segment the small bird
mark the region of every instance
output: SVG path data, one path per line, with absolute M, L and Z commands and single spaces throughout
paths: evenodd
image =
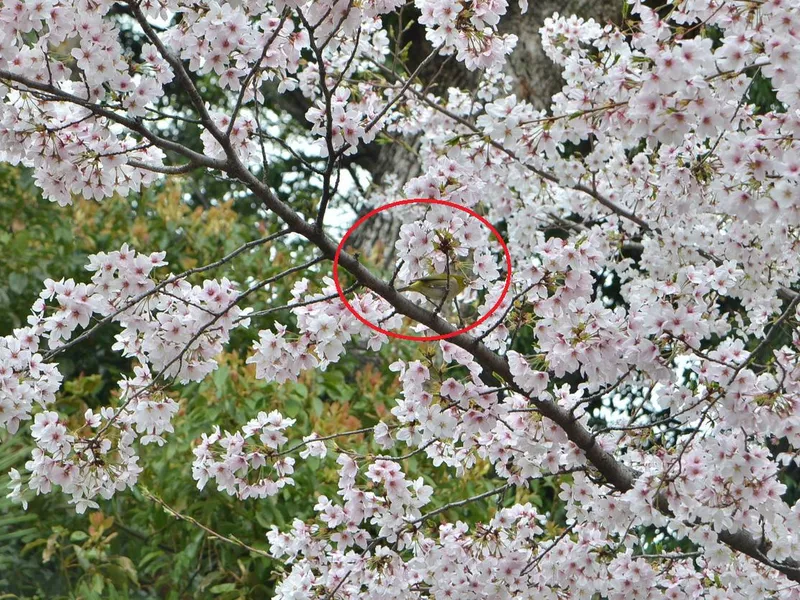
M 450 274 L 448 283 L 448 274 L 438 274 L 419 278 L 409 285 L 398 289 L 399 292 L 407 291 L 411 291 L 419 293 L 424 296 L 432 303 L 438 307 L 447 306 L 454 300 L 456 296 L 464 290 L 467 284 L 466 276 L 458 274 Z

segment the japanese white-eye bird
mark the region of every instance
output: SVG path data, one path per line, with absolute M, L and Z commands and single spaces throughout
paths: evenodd
M 443 273 L 419 278 L 414 281 L 409 285 L 397 290 L 401 292 L 406 291 L 411 291 L 419 293 L 424 296 L 431 302 L 437 306 L 447 306 L 454 300 L 456 296 L 464 290 L 467 284 L 466 276 L 458 274 L 452 274 L 448 275 Z

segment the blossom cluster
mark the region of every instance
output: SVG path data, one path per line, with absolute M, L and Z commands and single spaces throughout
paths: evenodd
M 201 441 L 193 451 L 195 458 L 192 465 L 192 474 L 200 491 L 212 479 L 217 485 L 217 489 L 236 496 L 240 499 L 269 497 L 276 494 L 287 485 L 292 485 L 295 459 L 290 456 L 282 456 L 277 452 L 289 440 L 283 432 L 295 423 L 294 419 L 286 419 L 276 411 L 266 413 L 262 411 L 242 428 L 241 432 L 223 434 L 217 426 L 211 435 L 203 434 Z M 311 449 L 321 442 L 310 442 Z
M 329 277 L 323 277 L 324 286 L 320 292 L 309 291 L 310 283 L 306 278 L 297 282 L 292 289 L 293 305 L 292 311 L 297 321 L 297 333 L 294 338 L 285 325 L 276 325 L 275 331 L 263 330 L 259 332 L 259 340 L 254 346 L 254 353 L 247 360 L 247 364 L 256 364 L 256 378 L 280 382 L 295 381 L 302 371 L 318 367 L 322 369 L 339 360 L 345 351 L 345 344 L 357 335 L 363 338 L 371 351 L 378 351 L 388 340 L 387 335 L 376 332 L 355 318 L 339 298 L 333 280 Z M 351 299 L 351 307 L 369 321 L 380 324 L 387 329 L 399 326 L 401 320 L 386 301 L 371 292 Z
M 125 128 L 140 134 L 145 130 L 135 119 L 159 115 L 156 106 L 165 86 L 174 81 L 176 64 L 186 60 L 190 71 L 200 76 L 213 75 L 217 87 L 238 94 L 245 105 L 262 99 L 261 86 L 277 80 L 279 94 L 299 88 L 318 103 L 307 114 L 316 131 L 324 131 L 327 114 L 333 110 L 332 140 L 319 146 L 323 154 L 344 149 L 351 154 L 359 142 L 370 142 L 378 132 L 379 113 L 387 96 L 364 85 L 359 88 L 358 98 L 318 90 L 319 76 L 330 81 L 356 71 L 371 71 L 374 61 L 388 53 L 388 41 L 380 17 L 401 7 L 400 0 L 374 0 L 353 5 L 343 0 L 329 0 L 309 2 L 249 0 L 242 2 L 187 5 L 171 1 L 138 5 L 132 14 L 142 27 L 150 28 L 146 20 L 180 16 L 156 43 L 144 43 L 137 57 L 127 54 L 120 41 L 120 26 L 107 16 L 111 2 L 12 3 L 0 8 L 0 21 L 5 25 L 0 42 L 0 65 L 12 75 L 24 78 L 39 92 L 54 93 L 68 103 L 55 102 L 42 111 L 38 103 L 28 101 L 29 92 L 10 87 L 0 88 L 4 101 L 0 110 L 2 159 L 34 167 L 37 182 L 47 197 L 62 204 L 72 203 L 72 193 L 100 200 L 114 193 L 137 191 L 155 179 L 165 156 L 157 144 L 140 144 Z M 515 43 L 514 36 L 496 34 L 498 18 L 506 12 L 506 2 L 418 2 L 424 15 L 421 21 L 442 52 L 453 53 L 470 68 L 499 68 Z M 47 55 L 67 43 L 73 48 L 67 58 Z M 313 51 L 319 59 L 301 67 L 302 52 Z M 300 21 L 282 16 L 283 10 L 297 10 Z M 260 142 L 260 135 L 249 131 L 248 145 Z M 144 137 L 157 141 L 158 135 L 149 131 Z M 248 154 L 238 157 L 247 163 Z
M 62 376 L 55 364 L 43 362 L 43 357 L 39 350 L 39 338 L 31 327 L 14 330 L 13 335 L 0 337 L 0 425 L 13 434 L 17 432 L 21 422 L 29 419 L 34 407 L 45 408 L 55 401 L 55 394 L 61 388 Z
M 473 70 L 477 69 L 494 70 L 499 69 L 505 61 L 505 56 L 512 51 L 517 41 L 517 36 L 510 34 L 501 35 L 497 33 L 496 26 L 507 9 L 507 0 L 481 0 L 470 2 L 464 2 L 456 0 L 423 0 L 416 3 L 422 12 L 419 22 L 427 26 L 427 38 L 436 47 L 442 46 L 443 50 L 455 51 L 457 59 L 463 62 L 468 69 Z
M 86 268 L 93 273 L 90 283 L 77 283 L 73 280 L 47 281 L 27 320 L 29 325 L 0 340 L 0 424 L 14 434 L 22 422 L 33 419 L 30 431 L 36 446 L 31 460 L 26 463 L 28 488 L 38 493 L 47 493 L 57 484 L 69 496 L 79 512 L 97 506 L 96 497 L 108 498 L 135 483 L 141 470 L 135 444 L 165 443 L 164 434 L 173 432 L 172 419 L 179 405 L 160 388 L 156 380 L 174 377 L 184 382 L 198 381 L 217 366 L 215 359 L 229 339 L 231 329 L 247 322 L 242 309 L 235 304 L 238 294 L 230 280 L 206 280 L 202 286 L 193 286 L 181 277 L 169 277 L 160 284 L 153 279 L 151 271 L 166 264 L 164 252 L 140 254 L 125 245 L 118 251 L 91 255 Z M 73 340 L 80 328 L 90 331 L 96 318 L 122 326 L 113 348 L 126 357 L 134 358 L 133 376 L 121 378 L 116 406 L 103 406 L 98 412 L 88 409 L 81 420 L 70 420 L 51 409 L 63 379 L 55 363 L 47 361 Z M 23 501 L 21 475 L 16 471 L 13 498 Z M 46 341 L 50 351 L 43 356 L 40 346 Z

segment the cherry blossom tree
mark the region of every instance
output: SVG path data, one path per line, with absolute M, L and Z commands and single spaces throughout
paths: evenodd
M 562 72 L 564 86 L 543 109 L 518 96 L 505 68 L 518 39 L 503 28 L 507 0 L 415 0 L 432 52 L 409 71 L 384 26 L 406 4 L 399 0 L 242 0 L 231 2 L 16 0 L 0 7 L 0 157 L 31 169 L 44 196 L 62 205 L 129 195 L 169 178 L 202 171 L 231 183 L 281 225 L 277 233 L 254 239 L 216 262 L 170 274 L 168 248 L 121 248 L 91 256 L 86 281 L 47 280 L 25 326 L 0 340 L 0 425 L 15 435 L 29 435 L 37 447 L 22 471 L 12 470 L 11 497 L 24 505 L 31 494 L 64 493 L 79 513 L 137 484 L 141 446 L 168 444 L 177 410 L 168 389 L 206 378 L 237 328 L 259 330 L 249 358 L 259 378 L 282 383 L 338 362 L 358 340 L 374 352 L 397 342 L 365 325 L 343 304 L 330 278 L 344 207 L 354 195 L 376 207 L 401 197 L 440 198 L 477 211 L 499 227 L 512 254 L 511 272 L 488 235 L 451 210 L 406 211 L 388 276 L 348 250 L 338 258 L 349 302 L 361 316 L 390 332 L 407 329 L 449 337 L 391 364 L 402 388 L 390 415 L 369 429 L 376 452 L 361 456 L 347 449 L 344 436 L 294 431 L 295 420 L 265 409 L 232 433 L 212 424 L 194 449 L 192 471 L 199 489 L 209 486 L 240 499 L 271 497 L 292 484 L 294 471 L 310 457 L 338 465 L 338 495 L 317 498 L 316 519 L 266 531 L 272 557 L 284 563 L 276 598 L 800 598 L 800 507 L 786 495 L 786 474 L 798 460 L 800 413 L 798 226 L 800 222 L 800 7 L 785 0 L 674 0 L 658 8 L 631 0 L 621 26 L 555 14 L 541 28 L 542 48 Z M 113 350 L 133 361 L 113 404 L 86 413 L 75 428 L 59 412 L 59 355 L 105 327 L 117 327 Z M 468 333 L 396 288 L 432 270 L 441 274 L 455 257 L 470 256 L 471 280 L 462 300 L 479 316 L 499 300 L 507 277 L 512 289 L 492 316 Z M 370 187 L 348 161 L 364 144 L 414 136 L 423 173 L 405 182 L 394 177 Z M 410 478 L 403 464 L 411 455 L 457 478 L 488 464 L 497 487 L 443 505 L 424 477 Z M 478 524 L 442 518 L 472 503 L 516 493 L 545 476 L 557 478 L 565 516 L 526 502 L 500 505 Z M 237 256 L 299 241 L 312 255 L 274 277 L 240 281 L 231 265 Z M 311 206 L 267 183 L 279 157 L 293 156 L 319 192 Z M 444 57 L 479 75 L 475 91 L 437 87 L 425 67 Z M 307 132 L 289 131 L 267 96 L 300 92 L 309 104 Z M 292 302 L 255 312 L 249 302 L 292 279 Z M 158 105 L 167 85 L 179 88 L 187 102 L 171 112 Z M 147 41 L 133 54 L 120 42 L 123 28 L 135 30 Z M 767 85 L 775 99 L 767 108 L 752 101 L 754 85 Z M 178 140 L 173 131 L 189 124 L 197 134 L 194 146 Z M 268 312 L 282 314 L 275 327 L 260 329 L 258 319 Z M 216 277 L 194 286 L 187 278 L 213 273 Z

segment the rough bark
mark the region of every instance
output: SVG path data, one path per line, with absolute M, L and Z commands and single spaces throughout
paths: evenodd
M 586 19 L 593 18 L 600 23 L 619 22 L 622 12 L 622 0 L 538 0 L 529 3 L 528 11 L 523 15 L 517 1 L 510 0 L 507 15 L 500 21 L 500 32 L 515 34 L 518 38 L 517 46 L 508 59 L 507 72 L 515 82 L 517 98 L 528 101 L 539 110 L 549 109 L 551 97 L 560 90 L 563 84 L 559 68 L 544 53 L 539 32 L 546 18 L 557 12 L 561 14 L 575 14 Z M 421 174 L 421 166 L 415 154 L 407 149 L 417 147 L 417 139 L 411 138 L 399 143 L 381 145 L 374 143 L 365 147 L 352 159 L 354 163 L 368 171 L 374 184 L 379 185 L 393 174 L 402 184 Z M 427 83 L 436 78 L 431 89 L 444 93 L 450 86 L 470 90 L 479 85 L 479 74 L 468 70 L 451 57 L 438 57 L 420 75 L 420 80 Z M 416 23 L 402 36 L 402 45 L 411 44 L 408 68 L 413 71 L 433 49 L 425 37 L 424 27 Z M 395 229 L 385 218 L 366 224 L 356 245 L 366 252 L 374 250 L 374 241 L 395 238 Z M 405 18 L 418 16 L 407 9 Z
M 620 22 L 622 11 L 622 0 L 537 0 L 529 3 L 529 8 L 525 14 L 521 14 L 518 2 L 510 3 L 509 12 L 500 23 L 500 31 L 517 35 L 518 39 L 517 46 L 508 59 L 507 71 L 515 80 L 517 97 L 527 101 L 540 110 L 549 109 L 552 96 L 560 90 L 563 84 L 560 74 L 560 69 L 544 54 L 539 31 L 546 19 L 557 12 L 562 15 L 575 15 L 587 19 L 591 18 L 602 24 L 609 22 Z
M 621 0 L 539 0 L 531 2 L 527 12 L 522 14 L 518 3 L 512 0 L 509 4 L 508 14 L 500 21 L 500 32 L 513 34 L 518 37 L 517 47 L 507 60 L 507 72 L 515 80 L 517 98 L 526 100 L 541 110 L 549 108 L 552 96 L 560 90 L 563 84 L 559 68 L 544 53 L 539 32 L 546 18 L 557 12 L 561 14 L 573 14 L 585 18 L 593 18 L 600 23 L 620 21 L 622 7 Z M 419 167 L 415 157 L 400 144 L 380 145 L 373 144 L 364 149 L 355 162 L 369 171 L 374 181 L 379 184 L 388 174 L 397 174 L 403 181 L 418 175 Z M 454 60 L 443 57 L 436 59 L 421 75 L 420 80 L 427 82 L 437 76 L 434 89 L 444 91 L 451 86 L 472 89 L 479 84 L 479 76 Z M 403 38 L 403 44 L 412 43 L 409 68 L 413 70 L 431 51 L 431 45 L 425 38 L 424 27 L 415 24 Z M 413 148 L 415 140 L 405 140 Z
M 516 0 L 510 0 L 507 14 L 502 19 L 499 27 L 501 32 L 515 34 L 518 38 L 517 47 L 507 60 L 507 72 L 515 80 L 517 98 L 526 100 L 539 109 L 548 109 L 552 97 L 562 86 L 559 68 L 544 54 L 539 31 L 546 18 L 557 12 L 561 14 L 575 14 L 584 18 L 593 18 L 601 23 L 620 21 L 622 0 L 539 0 L 531 2 L 527 12 L 523 15 Z M 404 144 L 370 144 L 361 148 L 357 154 L 348 158 L 348 163 L 355 164 L 367 170 L 375 184 L 381 184 L 391 173 L 405 182 L 419 174 L 419 164 L 414 154 L 405 148 L 415 148 L 415 139 L 406 139 Z M 435 79 L 431 90 L 443 92 L 450 87 L 473 89 L 479 84 L 479 74 L 469 71 L 451 57 L 438 57 L 420 73 L 420 80 L 427 83 Z M 407 68 L 413 71 L 433 49 L 425 37 L 424 27 L 415 22 L 418 15 L 415 8 L 408 6 L 403 13 L 405 21 L 414 23 L 400 38 L 401 47 L 410 44 Z M 308 101 L 299 91 L 282 95 L 276 95 L 270 99 L 302 123 L 306 123 L 305 114 L 308 108 Z

